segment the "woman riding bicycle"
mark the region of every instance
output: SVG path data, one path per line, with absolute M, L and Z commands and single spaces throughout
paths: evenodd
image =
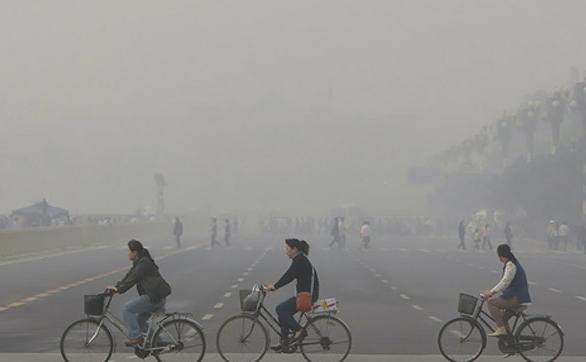
M 169 285 L 162 277 L 158 268 L 148 250 L 138 240 L 130 240 L 128 243 L 128 258 L 133 264 L 126 276 L 113 287 L 107 288 L 115 293 L 123 294 L 132 287 L 136 285 L 139 297 L 132 300 L 125 304 L 123 308 L 123 314 L 124 320 L 128 328 L 129 339 L 126 343 L 127 346 L 135 346 L 140 345 L 144 342 L 143 335 L 148 329 L 147 322 L 152 312 L 164 311 L 167 296 L 171 294 L 171 289 Z
M 505 320 L 504 311 L 514 308 L 522 304 L 531 302 L 526 274 L 523 268 L 511 251 L 510 246 L 506 244 L 502 244 L 497 247 L 497 254 L 500 260 L 504 264 L 502 280 L 493 288 L 482 293 L 482 297 L 488 300 L 488 306 L 489 312 L 495 320 L 497 327 L 494 333 L 488 335 L 495 337 L 506 335 Z M 498 297 L 494 295 L 501 293 Z
M 274 351 L 287 352 L 289 344 L 296 342 L 304 338 L 305 336 L 300 325 L 294 317 L 297 312 L 297 299 L 300 293 L 311 293 L 311 302 L 315 303 L 319 296 L 319 279 L 314 267 L 307 257 L 309 253 L 309 246 L 307 242 L 303 240 L 293 239 L 285 239 L 286 254 L 292 261 L 290 267 L 274 285 L 270 284 L 265 287 L 270 291 L 274 291 L 296 280 L 296 289 L 298 296 L 289 298 L 277 306 L 276 310 L 281 328 L 281 340 L 279 345 L 271 347 Z M 289 340 L 289 334 L 292 330 L 295 334 L 293 339 Z

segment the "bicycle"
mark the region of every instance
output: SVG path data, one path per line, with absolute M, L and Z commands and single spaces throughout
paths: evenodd
M 263 358 L 269 348 L 270 340 L 270 335 L 265 323 L 281 338 L 280 325 L 278 321 L 264 305 L 267 292 L 261 283 L 256 283 L 249 294 L 258 300 L 252 309 L 243 304 L 243 296 L 248 294 L 248 291 L 241 291 L 241 307 L 242 313 L 229 318 L 219 328 L 216 339 L 217 350 L 223 360 L 227 362 L 258 362 Z M 299 316 L 299 322 L 302 326 L 302 330 L 307 333 L 306 337 L 290 345 L 289 353 L 294 353 L 298 348 L 307 362 L 343 362 L 350 353 L 352 342 L 352 336 L 349 328 L 344 321 L 334 316 L 337 312 L 337 302 L 334 298 L 318 301 L 311 312 L 303 313 Z
M 84 311 L 87 317 L 74 322 L 65 329 L 60 341 L 60 351 L 65 362 L 88 361 L 105 362 L 109 360 L 114 350 L 114 340 L 107 324 L 111 325 L 128 338 L 128 331 L 123 322 L 110 311 L 110 306 L 114 294 L 109 291 L 95 295 L 84 296 Z M 168 361 L 202 361 L 206 348 L 206 342 L 202 327 L 186 313 L 172 313 L 154 312 L 148 320 L 148 329 L 142 345 L 135 346 L 134 352 L 137 357 L 144 359 L 151 355 L 159 362 Z
M 556 360 L 562 352 L 564 345 L 564 334 L 559 324 L 552 320 L 551 316 L 539 316 L 526 314 L 527 305 L 521 305 L 507 311 L 505 315 L 507 335 L 498 337 L 498 347 L 501 352 L 509 355 L 520 354 L 522 358 L 529 362 L 551 362 Z M 482 309 L 486 301 L 484 297 L 478 306 L 478 297 L 461 293 L 459 300 L 458 311 L 462 315 L 447 322 L 441 329 L 438 336 L 438 343 L 441 354 L 448 360 L 452 362 L 471 362 L 475 360 L 481 355 L 487 344 L 487 335 L 483 325 L 493 333 L 495 320 Z M 515 318 L 511 327 L 508 322 L 511 318 Z

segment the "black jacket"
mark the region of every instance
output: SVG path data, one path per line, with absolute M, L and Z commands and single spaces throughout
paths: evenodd
M 297 280 L 296 289 L 297 293 L 304 292 L 311 292 L 311 287 L 312 271 L 315 271 L 313 287 L 312 300 L 315 302 L 319 297 L 319 278 L 313 266 L 306 256 L 300 253 L 293 259 L 289 268 L 281 278 L 274 285 L 275 289 L 278 289 L 290 283 L 294 280 Z
M 171 294 L 171 287 L 162 277 L 155 263 L 148 256 L 143 256 L 134 262 L 132 267 L 122 280 L 115 285 L 121 295 L 124 293 L 135 285 L 136 285 L 139 296 L 147 294 L 153 303 L 158 303 L 164 298 Z

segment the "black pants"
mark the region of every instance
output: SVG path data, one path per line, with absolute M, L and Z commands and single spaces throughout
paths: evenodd
M 276 308 L 277 313 L 279 322 L 281 326 L 281 332 L 282 338 L 288 337 L 290 332 L 291 331 L 296 332 L 300 330 L 301 326 L 293 316 L 297 313 L 296 306 L 296 297 L 291 297 L 278 305 Z
M 460 240 L 460 244 L 459 244 L 457 249 L 461 249 L 465 250 L 466 249 L 465 242 L 465 237 L 462 235 L 461 234 L 459 238 Z
M 181 248 L 181 236 L 180 234 L 176 234 L 175 236 L 178 249 L 179 248 Z

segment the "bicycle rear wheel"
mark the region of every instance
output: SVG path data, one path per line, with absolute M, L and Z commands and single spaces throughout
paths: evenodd
M 333 316 L 327 315 L 322 315 L 310 318 L 305 328 L 307 335 L 299 344 L 300 350 L 306 360 L 310 362 L 340 362 L 345 360 L 350 352 L 352 344 L 352 338 L 350 330 L 346 324 L 341 320 Z
M 522 357 L 529 362 L 551 362 L 557 359 L 562 352 L 564 345 L 564 340 L 563 333 L 557 324 L 549 318 L 541 317 L 537 318 L 532 318 L 523 323 L 518 329 L 515 335 L 518 350 Z
M 471 362 L 477 359 L 482 353 L 486 345 L 486 335 L 484 331 L 472 318 L 460 317 L 447 322 L 441 329 L 438 336 L 438 343 L 440 351 L 445 358 L 452 362 Z
M 155 350 L 152 353 L 159 362 L 199 362 L 203 360 L 206 349 L 206 341 L 203 332 L 198 324 L 190 319 L 182 318 L 176 318 L 163 323 L 157 330 L 153 336 L 152 348 Z
M 113 339 L 111 333 L 105 326 L 100 324 L 96 319 L 88 318 L 89 319 L 78 320 L 67 327 L 62 336 L 60 342 L 60 350 L 64 361 L 69 362 L 81 361 L 96 362 L 105 362 L 109 360 L 113 351 Z
M 270 343 L 270 337 L 267 330 L 263 324 L 258 321 L 254 316 L 246 314 L 241 314 L 230 318 L 223 323 L 218 331 L 216 340 L 217 350 L 223 360 L 227 362 L 257 362 L 261 360 L 267 351 Z

